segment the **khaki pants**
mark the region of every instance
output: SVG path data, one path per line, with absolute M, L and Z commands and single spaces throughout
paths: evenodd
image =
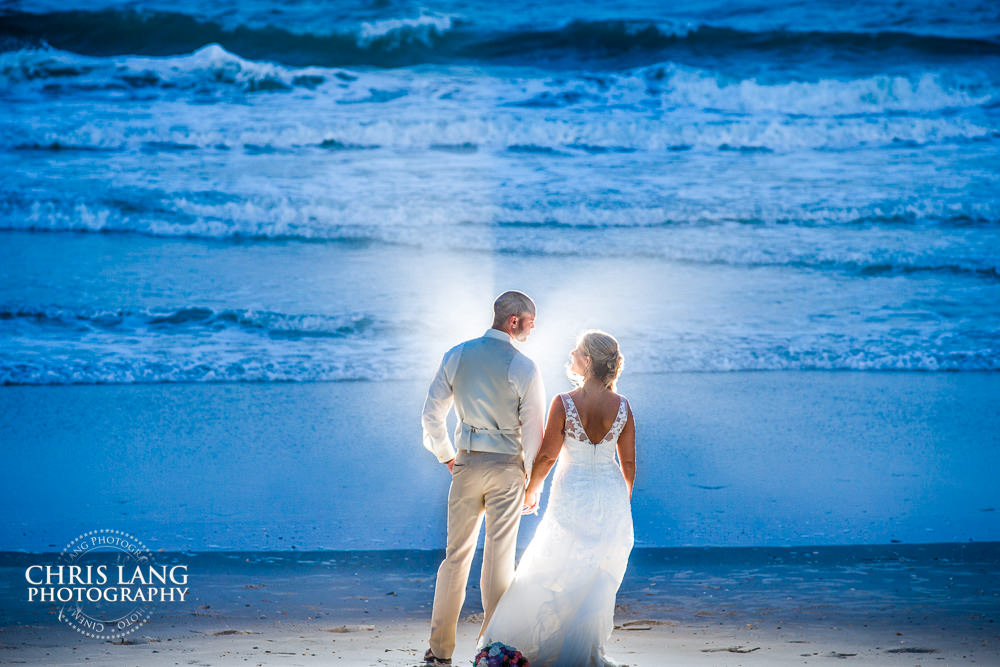
M 454 465 L 452 483 L 449 491 L 446 557 L 438 569 L 431 622 L 430 650 L 437 658 L 451 658 L 455 647 L 457 625 L 482 521 L 485 513 L 486 533 L 481 578 L 482 602 L 487 622 L 500 598 L 509 586 L 514 574 L 516 540 L 524 497 L 525 480 L 522 456 L 516 455 L 459 451 Z

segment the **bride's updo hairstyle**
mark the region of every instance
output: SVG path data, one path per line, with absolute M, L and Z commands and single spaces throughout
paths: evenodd
M 600 382 L 608 389 L 614 391 L 619 377 L 624 367 L 624 359 L 617 340 L 607 333 L 597 330 L 589 330 L 582 333 L 578 340 L 578 344 L 590 358 L 590 364 L 586 376 L 581 376 L 569 370 L 568 375 L 573 384 L 578 387 L 582 386 L 587 377 L 592 376 Z

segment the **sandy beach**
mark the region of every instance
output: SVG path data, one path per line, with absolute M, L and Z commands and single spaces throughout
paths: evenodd
M 964 545 L 919 545 L 798 549 L 687 549 L 641 550 L 634 555 L 619 597 L 611 655 L 636 667 L 667 665 L 774 665 L 827 664 L 836 659 L 859 665 L 1000 665 L 1000 543 Z M 83 637 L 56 620 L 53 609 L 30 605 L 17 598 L 21 570 L 37 555 L 3 554 L 3 615 L 0 633 L 0 661 L 11 664 L 204 665 L 237 664 L 286 665 L 415 665 L 425 647 L 437 551 L 373 552 L 158 554 L 158 562 L 186 562 L 191 573 L 191 598 L 183 604 L 158 606 L 149 622 L 123 644 Z M 455 664 L 470 664 L 481 612 L 473 583 L 460 629 Z

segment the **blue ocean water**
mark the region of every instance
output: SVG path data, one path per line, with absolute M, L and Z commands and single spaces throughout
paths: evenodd
M 859 8 L 836 2 L 514 2 L 486 8 L 463 2 L 157 2 L 2 0 L 0 18 L 0 383 L 11 384 L 426 379 L 445 348 L 486 325 L 482 304 L 507 286 L 533 290 L 543 308 L 535 354 L 554 366 L 583 326 L 602 326 L 621 337 L 631 372 L 829 369 L 951 371 L 1000 370 L 1000 10 L 990 2 L 870 2 Z

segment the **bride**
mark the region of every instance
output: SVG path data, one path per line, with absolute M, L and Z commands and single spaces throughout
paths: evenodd
M 630 502 L 635 472 L 635 423 L 627 400 L 613 391 L 624 364 L 616 339 L 604 332 L 586 331 L 570 355 L 569 374 L 577 388 L 552 400 L 541 448 L 536 457 L 526 491 L 527 511 L 536 511 L 543 481 L 559 457 L 546 511 L 518 565 L 514 580 L 485 624 L 479 647 L 498 641 L 517 648 L 534 666 L 600 666 L 617 665 L 605 655 L 605 645 L 611 636 L 616 593 L 622 581 L 634 539 Z

